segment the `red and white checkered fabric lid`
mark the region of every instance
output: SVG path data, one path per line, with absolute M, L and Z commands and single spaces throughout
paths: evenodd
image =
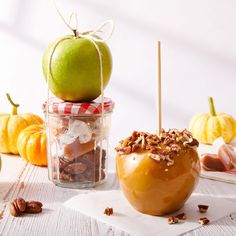
M 101 99 L 97 99 L 92 101 L 92 102 L 79 103 L 71 102 L 67 102 L 54 97 L 53 97 L 49 99 L 49 113 L 63 114 L 82 115 L 88 115 L 101 114 L 102 110 L 102 106 Z M 104 100 L 104 113 L 108 113 L 113 111 L 114 106 L 114 102 L 110 99 L 105 97 Z M 45 112 L 47 102 L 43 104 L 43 109 Z

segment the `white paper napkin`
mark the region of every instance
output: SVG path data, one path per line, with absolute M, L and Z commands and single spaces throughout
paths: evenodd
M 183 208 L 174 214 L 185 212 L 187 216 L 187 220 L 181 222 L 173 225 L 168 225 L 167 220 L 168 216 L 163 217 L 151 216 L 139 213 L 130 206 L 120 190 L 114 190 L 110 191 L 103 191 L 81 194 L 70 199 L 64 203 L 64 206 L 77 211 L 113 226 L 133 235 L 141 236 L 142 235 L 148 236 L 169 235 L 178 235 L 202 226 L 198 223 L 198 219 L 205 216 L 212 222 L 232 213 L 236 212 L 236 203 L 220 198 L 203 195 L 192 195 Z M 197 205 L 201 204 L 209 205 L 208 213 L 199 213 Z M 104 209 L 107 207 L 113 207 L 114 214 L 110 216 L 104 215 Z

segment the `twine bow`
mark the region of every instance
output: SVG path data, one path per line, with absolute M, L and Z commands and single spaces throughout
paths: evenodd
M 68 23 L 64 17 L 59 10 L 55 4 L 55 1 L 54 3 L 55 7 L 57 12 L 64 23 L 74 34 L 75 37 L 78 38 L 86 38 L 92 40 L 96 42 L 105 42 L 110 39 L 113 33 L 114 29 L 114 24 L 112 20 L 107 20 L 102 23 L 97 27 L 93 30 L 88 31 L 84 32 L 79 32 L 78 29 L 78 22 L 77 13 L 75 12 L 71 13 Z M 103 37 L 98 38 L 97 36 L 98 36 L 97 34 L 102 32 L 103 34 L 104 32 L 104 30 L 103 30 L 106 26 L 110 26 L 111 29 L 110 30 L 105 38 Z M 74 17 L 75 23 L 75 27 L 71 26 L 71 22 Z

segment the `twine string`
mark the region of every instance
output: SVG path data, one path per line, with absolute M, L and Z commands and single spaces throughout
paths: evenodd
M 70 25 L 73 30 L 72 30 L 74 34 L 75 37 L 77 37 L 78 24 L 78 20 L 77 13 L 76 12 L 72 12 L 70 16 L 68 24 Z M 72 19 L 74 19 L 75 27 L 72 27 L 71 24 Z

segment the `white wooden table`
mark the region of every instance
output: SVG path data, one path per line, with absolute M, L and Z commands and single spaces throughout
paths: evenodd
M 47 169 L 33 166 L 25 163 L 22 159 L 15 157 L 11 157 L 2 155 L 3 163 L 2 170 L 0 174 L 0 198 L 1 202 L 0 227 L 0 235 L 23 235 L 21 236 L 34 235 L 69 235 L 67 236 L 80 235 L 84 236 L 91 235 L 95 236 L 102 235 L 118 235 L 123 236 L 128 234 L 103 223 L 97 221 L 88 217 L 63 207 L 63 203 L 68 199 L 80 193 L 87 191 L 107 190 L 120 188 L 114 173 L 109 175 L 109 181 L 104 185 L 92 190 L 70 190 L 57 187 L 48 180 Z M 205 227 L 201 227 L 184 235 L 236 235 L 236 214 L 232 214 Z M 20 195 L 27 200 L 38 200 L 44 203 L 43 212 L 37 215 L 27 215 L 17 218 L 12 217 L 9 213 L 7 203 Z M 199 185 L 195 191 L 199 193 L 213 195 L 228 199 L 236 203 L 236 185 L 230 184 L 204 179 L 200 179 Z

